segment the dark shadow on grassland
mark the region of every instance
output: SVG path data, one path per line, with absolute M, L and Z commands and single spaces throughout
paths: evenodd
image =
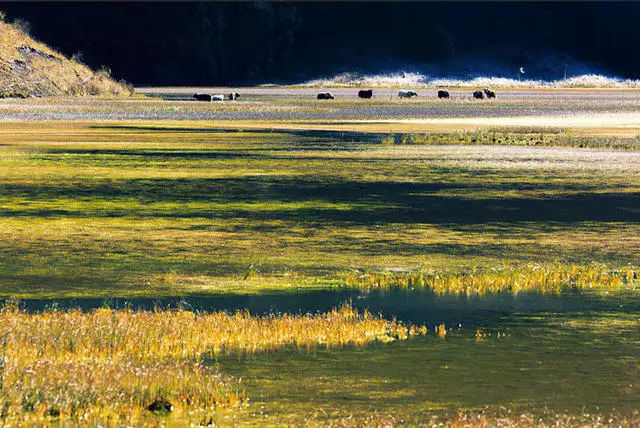
M 315 147 L 283 148 L 249 148 L 242 150 L 235 149 L 223 150 L 159 150 L 155 149 L 139 150 L 85 149 L 51 149 L 40 151 L 34 158 L 50 155 L 74 155 L 81 156 L 92 155 L 93 159 L 82 158 L 84 162 L 94 162 L 99 165 L 102 160 L 100 156 L 117 156 L 120 161 L 142 161 L 148 159 L 163 159 L 175 161 L 198 159 L 218 160 L 249 159 L 266 161 L 277 160 L 286 160 L 299 162 L 310 161 L 327 161 L 354 164 L 365 164 L 389 162 L 407 163 L 407 159 L 388 157 L 378 157 L 370 159 L 359 157 L 350 158 L 343 156 L 335 158 L 328 156 L 306 155 L 297 155 L 296 152 L 320 151 L 333 152 L 339 151 L 343 152 L 348 151 L 355 152 L 361 150 L 356 147 L 345 148 L 341 147 Z M 69 158 L 65 158 L 65 162 L 69 162 Z
M 581 247 L 566 249 L 553 243 L 541 244 L 530 242 L 514 244 L 495 239 L 496 244 L 472 243 L 443 243 L 427 244 L 418 242 L 345 239 L 336 236 L 282 247 L 273 244 L 263 251 L 277 251 L 286 247 L 292 256 L 285 258 L 272 258 L 270 253 L 254 253 L 246 258 L 226 258 L 214 249 L 205 252 L 197 247 L 189 251 L 187 259 L 173 258 L 177 251 L 172 247 L 156 249 L 142 241 L 132 244 L 128 242 L 116 243 L 108 250 L 92 242 L 80 242 L 72 247 L 50 243 L 45 247 L 29 247 L 17 252 L 0 248 L 0 254 L 5 265 L 17 267 L 11 271 L 5 271 L 0 277 L 0 293 L 33 294 L 56 292 L 67 294 L 83 294 L 89 290 L 93 292 L 106 288 L 117 290 L 143 290 L 149 284 L 168 287 L 175 292 L 182 286 L 161 280 L 169 271 L 179 275 L 218 278 L 243 275 L 251 263 L 256 264 L 260 273 L 269 276 L 293 271 L 312 278 L 337 278 L 356 263 L 380 265 L 380 259 L 366 259 L 386 256 L 407 257 L 406 264 L 415 265 L 420 260 L 412 257 L 449 258 L 448 268 L 455 270 L 463 264 L 467 265 L 504 263 L 574 263 L 603 262 L 614 265 L 627 264 L 633 256 L 628 248 Z M 308 255 L 317 255 L 315 263 L 310 266 L 296 259 L 296 253 Z M 263 236 L 265 241 L 287 232 L 283 229 L 279 233 Z M 28 273 L 30 267 L 43 272 L 37 275 Z M 119 259 L 105 260 L 108 255 L 120 254 Z M 68 262 L 60 262 L 61 255 L 67 256 Z
M 160 150 L 135 150 L 89 149 L 48 149 L 44 153 L 60 155 L 81 155 L 104 156 L 124 156 L 128 158 L 162 158 L 175 160 L 180 159 L 267 159 L 272 158 L 272 156 L 253 153 L 249 150 L 242 152 L 236 150 L 222 151 L 206 151 Z M 95 162 L 99 163 L 100 159 L 96 157 Z
M 309 139 L 314 142 L 321 141 L 346 142 L 377 143 L 388 133 L 370 132 L 346 131 L 324 130 L 312 130 L 280 128 L 281 124 L 279 124 L 275 128 L 254 128 L 242 129 L 230 127 L 226 128 L 169 127 L 150 126 L 138 125 L 92 125 L 88 128 L 92 129 L 135 132 L 168 133 L 203 134 L 210 133 L 222 134 L 229 133 L 260 133 L 267 137 L 274 134 L 287 135 L 299 139 Z
M 223 202 L 258 202 L 281 201 L 285 202 L 308 201 L 371 203 L 383 202 L 390 205 L 413 206 L 426 194 L 448 191 L 476 196 L 488 191 L 499 192 L 510 192 L 528 190 L 543 192 L 587 192 L 598 187 L 593 184 L 559 183 L 551 181 L 530 183 L 518 181 L 518 176 L 510 177 L 508 183 L 493 179 L 496 173 L 479 171 L 469 172 L 452 168 L 432 168 L 435 174 L 444 178 L 460 178 L 455 182 L 371 181 L 355 180 L 339 177 L 276 177 L 270 176 L 231 178 L 190 178 L 102 179 L 41 182 L 31 184 L 9 183 L 0 187 L 0 197 L 16 197 L 43 200 L 54 198 L 85 197 L 102 198 L 133 197 L 144 201 L 167 202 L 200 201 Z M 464 178 L 471 174 L 476 182 L 465 183 Z
M 0 187 L 0 197 L 13 198 L 17 197 L 38 200 L 61 198 L 87 197 L 100 199 L 104 198 L 133 197 L 142 201 L 169 202 L 202 201 L 219 202 L 268 202 L 272 201 L 293 202 L 311 201 L 364 203 L 378 200 L 383 197 L 391 203 L 401 200 L 421 192 L 435 192 L 450 189 L 460 189 L 462 186 L 443 183 L 366 182 L 337 179 L 276 178 L 262 177 L 187 179 L 172 179 L 168 178 L 154 179 L 99 180 L 32 184 L 7 184 Z
M 281 220 L 320 223 L 328 222 L 362 224 L 410 223 L 425 224 L 469 224 L 493 222 L 624 222 L 637 223 L 640 219 L 640 192 L 604 193 L 575 192 L 567 195 L 550 195 L 538 198 L 525 197 L 481 198 L 484 190 L 518 190 L 518 183 L 469 186 L 429 183 L 330 181 L 272 179 L 261 177 L 257 179 L 163 179 L 84 182 L 49 185 L 11 184 L 0 187 L 0 197 L 9 200 L 16 198 L 37 201 L 54 200 L 58 198 L 86 199 L 109 200 L 114 208 L 79 210 L 57 206 L 50 209 L 25 209 L 18 206 L 0 211 L 0 216 L 140 217 L 185 218 L 242 218 L 252 220 Z M 202 203 L 202 207 L 157 208 L 143 205 L 155 202 L 182 203 L 191 201 Z M 224 203 L 245 203 L 270 204 L 269 209 L 242 209 L 226 208 Z M 452 189 L 466 193 L 474 197 L 445 196 L 436 193 Z M 341 208 L 325 207 L 312 207 L 315 201 L 344 204 Z M 306 202 L 312 204 L 302 207 L 278 207 L 279 203 Z M 143 204 L 128 208 L 126 199 L 118 208 L 118 198 L 132 199 Z M 555 188 L 551 185 L 541 185 L 541 191 Z M 208 208 L 206 202 L 217 203 L 215 207 Z
M 70 148 L 41 150 L 31 158 L 46 156 L 56 160 L 55 155 L 74 156 L 85 156 L 90 155 L 95 156 L 94 162 L 98 163 L 102 160 L 99 156 L 118 156 L 117 159 L 128 160 L 140 160 L 161 158 L 173 160 L 208 159 L 231 159 L 236 158 L 240 159 L 273 160 L 294 160 L 298 161 L 317 160 L 326 160 L 344 162 L 379 162 L 388 161 L 404 162 L 408 160 L 391 157 L 387 158 L 377 157 L 373 159 L 340 157 L 299 155 L 296 152 L 354 152 L 361 151 L 363 146 L 358 144 L 338 145 L 332 143 L 324 144 L 291 145 L 287 142 L 287 147 L 264 147 L 260 148 L 253 146 L 243 148 L 235 147 L 227 149 L 204 150 L 158 149 L 125 149 L 121 150 L 105 149 L 78 149 Z M 69 162 L 68 156 L 64 161 Z M 89 159 L 82 159 L 89 162 Z
M 124 278 L 121 274 L 116 276 L 115 271 L 104 270 L 100 272 L 93 271 L 78 263 L 75 271 L 71 274 L 56 274 L 55 272 L 38 274 L 13 274 L 9 272 L 3 272 L 0 276 L 0 293 L 5 296 L 10 295 L 29 295 L 33 296 L 50 295 L 81 295 L 104 294 L 101 290 L 123 290 L 122 282 Z M 3 261 L 8 264 L 22 261 L 9 257 L 3 257 Z M 134 290 L 133 286 L 125 286 L 128 290 Z M 47 261 L 43 257 L 43 264 L 45 267 Z

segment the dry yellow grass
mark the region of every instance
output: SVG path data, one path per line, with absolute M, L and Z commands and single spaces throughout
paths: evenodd
M 28 313 L 9 305 L 0 312 L 0 424 L 46 423 L 57 420 L 79 423 L 134 423 L 153 416 L 149 406 L 171 407 L 174 416 L 190 418 L 225 408 L 239 407 L 246 399 L 239 384 L 223 376 L 204 363 L 203 359 L 222 352 L 248 353 L 291 346 L 298 347 L 361 345 L 375 341 L 386 342 L 426 334 L 426 329 L 385 320 L 346 306 L 318 315 L 287 315 L 256 317 L 247 312 L 227 313 L 197 313 L 179 310 L 140 311 L 101 309 L 86 313 L 78 310 Z
M 519 293 L 524 292 L 557 293 L 567 289 L 589 289 L 604 290 L 615 289 L 636 284 L 640 274 L 637 268 L 631 267 L 614 271 L 600 264 L 580 265 L 539 265 L 532 264 L 522 266 L 480 270 L 474 269 L 464 273 L 429 271 L 403 272 L 350 272 L 345 275 L 345 284 L 350 287 L 373 288 L 428 288 L 439 294 L 449 293 L 462 294 L 479 294 L 505 292 Z
M 0 22 L 0 97 L 15 97 L 69 95 L 132 95 L 132 89 L 126 85 L 114 82 L 105 71 L 95 73 L 88 67 L 80 63 L 69 59 L 40 42 L 36 41 L 15 26 L 4 22 Z

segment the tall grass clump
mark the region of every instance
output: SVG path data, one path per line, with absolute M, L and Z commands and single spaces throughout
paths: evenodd
M 39 423 L 53 419 L 84 423 L 136 423 L 154 415 L 153 410 L 160 409 L 175 415 L 239 407 L 246 399 L 240 385 L 204 363 L 204 357 L 222 353 L 249 353 L 291 346 L 299 347 L 361 345 L 374 341 L 405 339 L 414 334 L 427 334 L 425 329 L 382 319 L 347 305 L 319 315 L 276 315 L 257 317 L 246 312 L 228 313 L 199 313 L 182 310 L 141 311 L 101 309 L 85 312 L 76 310 L 29 313 L 7 304 L 0 312 L 0 424 Z
M 481 270 L 474 268 L 466 272 L 453 272 L 426 270 L 410 272 L 349 272 L 344 275 L 345 285 L 349 287 L 390 289 L 395 288 L 428 288 L 439 294 L 449 293 L 458 294 L 479 294 L 505 292 L 517 293 L 522 292 L 558 293 L 567 290 L 602 289 L 618 289 L 626 285 L 632 285 L 638 281 L 640 270 L 630 267 L 618 270 L 611 270 L 601 264 L 575 265 L 530 265 L 506 267 Z

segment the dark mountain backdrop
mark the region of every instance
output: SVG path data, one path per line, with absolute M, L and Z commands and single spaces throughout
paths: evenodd
M 551 3 L 457 2 L 443 3 L 339 2 L 309 3 L 221 2 L 184 2 L 20 3 L 7 2 L 0 5 L 10 20 L 20 18 L 30 22 L 33 36 L 69 55 L 80 52 L 85 63 L 95 68 L 105 65 L 111 68 L 113 75 L 139 85 L 229 85 L 297 82 L 347 71 L 374 72 L 398 70 L 419 71 L 445 77 L 468 77 L 491 74 L 513 77 L 520 66 L 525 66 L 529 78 L 557 79 L 563 77 L 565 66 L 570 76 L 592 71 L 629 78 L 640 78 L 640 3 Z

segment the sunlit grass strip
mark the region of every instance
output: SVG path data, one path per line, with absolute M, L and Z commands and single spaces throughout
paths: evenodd
M 558 293 L 564 290 L 603 289 L 616 289 L 637 283 L 640 271 L 633 266 L 618 270 L 610 270 L 606 266 L 597 264 L 583 265 L 530 265 L 479 270 L 475 268 L 467 272 L 449 272 L 427 271 L 401 272 L 348 272 L 343 279 L 348 287 L 389 289 L 394 288 L 429 288 L 436 293 L 477 294 L 504 292 L 518 293 L 523 292 Z
M 238 383 L 197 362 L 180 360 L 142 364 L 138 362 L 111 360 L 99 358 L 75 360 L 72 354 L 64 353 L 68 361 L 44 356 L 34 361 L 23 361 L 22 353 L 9 352 L 6 358 L 3 376 L 3 387 L 0 393 L 0 405 L 2 409 L 0 423 L 29 422 L 39 423 L 49 420 L 70 420 L 99 423 L 131 423 L 154 416 L 149 407 L 155 404 L 161 411 L 165 405 L 165 413 L 174 412 L 179 416 L 191 411 L 211 413 L 222 409 L 239 407 L 245 400 L 244 393 Z
M 180 310 L 141 311 L 100 309 L 85 313 L 79 310 L 28 313 L 6 306 L 0 313 L 0 422 L 23 421 L 57 418 L 100 421 L 131 422 L 149 414 L 148 407 L 154 403 L 170 403 L 176 411 L 205 411 L 239 406 L 245 400 L 244 393 L 237 383 L 221 375 L 202 363 L 204 356 L 226 352 L 248 353 L 291 346 L 299 347 L 361 345 L 375 341 L 386 342 L 426 333 L 425 327 L 406 326 L 398 322 L 385 320 L 366 312 L 361 313 L 349 306 L 343 306 L 326 313 L 314 315 L 278 315 L 258 317 L 245 312 L 228 313 L 198 313 Z

